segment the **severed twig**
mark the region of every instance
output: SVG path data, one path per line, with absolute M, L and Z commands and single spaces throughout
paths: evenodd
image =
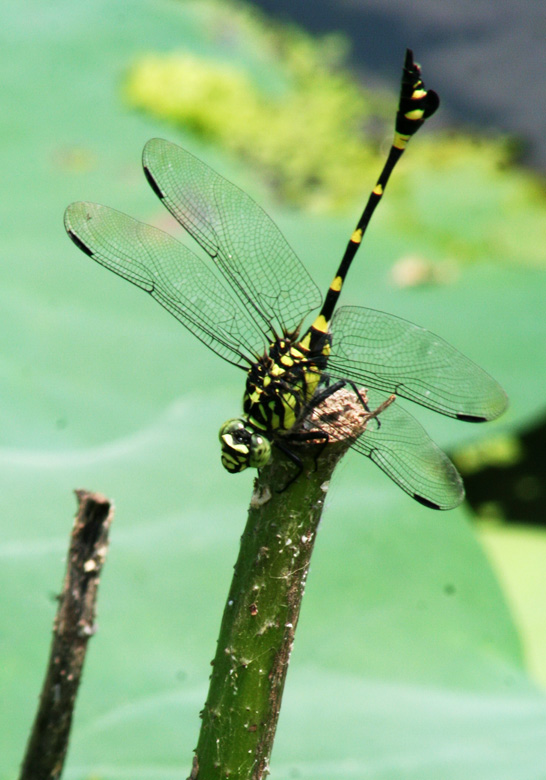
M 71 724 L 88 641 L 95 631 L 95 610 L 100 573 L 107 553 L 109 529 L 115 514 L 111 502 L 102 495 L 81 490 L 76 490 L 79 507 L 72 531 L 66 573 L 53 628 L 53 637 L 48 666 L 33 727 L 28 742 L 19 780 L 57 780 L 61 775 L 67 751 Z

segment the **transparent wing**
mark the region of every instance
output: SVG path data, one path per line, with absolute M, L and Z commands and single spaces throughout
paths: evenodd
M 411 497 L 430 508 L 446 510 L 459 506 L 464 497 L 464 488 L 459 474 L 449 459 L 431 439 L 417 420 L 400 406 L 397 398 L 391 405 L 381 411 L 377 419 L 368 420 L 366 430 L 352 443 L 352 448 L 369 458 Z M 354 431 L 353 423 L 340 417 L 333 419 L 321 416 L 321 406 L 316 413 L 317 427 L 337 439 L 342 435 L 350 436 Z M 389 397 L 384 394 L 371 390 L 367 392 L 369 409 L 374 412 Z
M 328 363 L 328 373 L 335 378 L 347 378 L 362 386 L 396 394 L 448 416 L 470 421 L 482 421 L 494 419 L 507 407 L 507 397 L 499 384 L 483 370 L 438 336 L 406 320 L 378 311 L 357 307 L 342 307 L 334 315 L 332 322 L 332 351 Z
M 222 272 L 247 305 L 254 310 L 255 315 L 277 334 L 294 330 L 311 311 L 321 304 L 321 295 L 308 273 L 270 217 L 245 193 L 179 146 L 161 139 L 152 139 L 146 144 L 143 154 L 144 171 L 153 189 L 173 215 L 211 257 L 215 258 Z
M 263 351 L 266 339 L 248 312 L 231 292 L 227 290 L 204 261 L 168 234 L 108 207 L 86 202 L 77 202 L 70 205 L 65 212 L 65 227 L 70 237 L 79 248 L 99 263 L 147 292 L 211 349 L 227 361 L 245 368 L 255 358 L 256 350 Z

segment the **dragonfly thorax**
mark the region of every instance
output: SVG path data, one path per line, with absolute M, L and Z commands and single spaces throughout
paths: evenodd
M 323 367 L 321 363 L 322 354 L 312 357 L 309 350 L 303 342 L 280 337 L 272 342 L 268 351 L 253 363 L 248 372 L 243 404 L 244 417 L 229 420 L 220 428 L 221 454 L 222 463 L 227 470 L 233 473 L 241 471 L 248 467 L 261 468 L 270 460 L 272 441 L 290 431 L 302 417 L 319 384 Z
M 254 363 L 248 372 L 243 404 L 244 413 L 252 426 L 270 437 L 290 431 L 300 418 L 312 397 L 320 380 L 321 370 L 316 360 L 312 359 L 308 351 L 300 342 L 278 339 L 270 345 L 269 352 Z

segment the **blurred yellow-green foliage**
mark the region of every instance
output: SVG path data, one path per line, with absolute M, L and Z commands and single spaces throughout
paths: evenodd
M 268 84 L 243 61 L 233 62 L 190 52 L 150 53 L 138 57 L 127 74 L 123 91 L 128 104 L 191 132 L 245 160 L 252 169 L 259 172 L 278 199 L 300 207 L 323 212 L 339 210 L 363 200 L 364 186 L 378 170 L 390 140 L 394 97 L 365 90 L 343 66 L 345 49 L 339 35 L 316 40 L 299 30 L 265 25 L 258 13 L 251 14 L 234 4 L 229 27 L 252 35 L 264 58 L 270 57 L 272 76 Z M 543 217 L 546 201 L 544 186 L 536 176 L 513 165 L 514 144 L 507 138 L 481 139 L 460 133 L 446 132 L 418 137 L 419 151 L 409 156 L 397 174 L 397 196 L 389 196 L 401 228 L 416 237 L 426 229 L 429 245 L 435 249 L 436 258 L 462 263 L 490 256 L 499 261 L 546 266 L 546 221 Z M 465 219 L 459 230 L 457 219 Z
M 275 95 L 267 95 L 258 89 L 249 75 L 235 65 L 209 61 L 184 52 L 164 55 L 150 54 L 139 59 L 130 71 L 126 85 L 126 95 L 130 104 L 193 131 L 248 160 L 250 165 L 261 169 L 268 184 L 281 198 L 293 203 L 323 210 L 345 205 L 362 193 L 361 175 L 377 160 L 377 149 L 362 136 L 361 125 L 369 116 L 371 100 L 344 74 L 336 71 L 319 57 L 320 50 L 307 46 L 296 46 L 285 64 L 290 77 L 285 87 Z

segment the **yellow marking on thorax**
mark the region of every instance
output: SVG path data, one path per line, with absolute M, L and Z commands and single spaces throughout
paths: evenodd
M 250 419 L 253 426 L 262 430 L 265 432 L 267 430 L 267 426 L 266 422 L 261 422 L 254 414 Z M 257 410 L 261 415 L 264 421 L 267 421 L 267 418 L 265 414 L 264 410 L 261 406 L 257 406 Z
M 312 398 L 319 383 L 321 377 L 321 373 L 317 371 L 312 372 L 306 372 L 306 401 L 308 401 Z
M 282 403 L 282 413 L 279 414 L 277 400 L 272 399 L 268 405 L 270 412 L 270 426 L 273 430 L 278 429 L 288 430 L 293 427 L 296 421 L 295 409 L 297 404 L 296 398 L 291 393 L 280 396 Z
M 289 355 L 282 355 L 280 359 L 280 363 L 284 366 L 291 367 L 294 365 L 294 361 L 292 357 Z
M 305 357 L 304 353 L 299 350 L 294 346 L 293 345 L 290 349 L 290 353 L 295 360 L 301 360 Z
M 269 372 L 271 376 L 280 376 L 284 374 L 285 374 L 285 370 L 282 366 L 277 363 L 274 363 L 270 369 Z
M 353 243 L 360 244 L 360 243 L 362 239 L 363 232 L 361 228 L 357 228 L 353 233 L 351 237 L 351 242 Z
M 310 332 L 307 332 L 304 337 L 300 342 L 300 345 L 303 349 L 308 351 L 310 347 L 310 340 L 311 336 Z
M 417 100 L 422 98 L 426 96 L 427 94 L 426 90 L 422 89 L 415 89 L 411 97 L 412 100 Z
M 281 427 L 285 430 L 289 430 L 295 425 L 296 421 L 296 417 L 293 406 L 285 402 L 290 399 L 285 397 L 283 407 L 284 405 L 283 411 L 282 418 L 277 414 L 273 414 L 276 421 L 276 426 L 274 427 L 281 428 Z M 291 402 L 295 400 L 290 398 Z

